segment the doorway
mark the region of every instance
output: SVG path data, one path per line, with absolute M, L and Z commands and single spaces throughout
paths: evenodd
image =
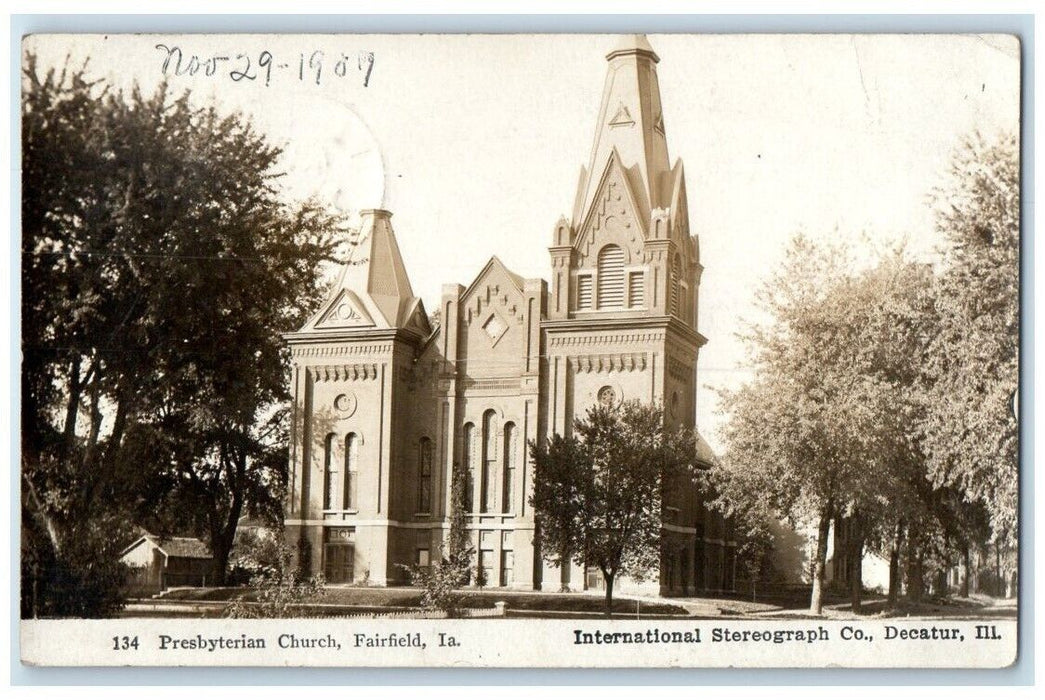
M 350 543 L 333 542 L 325 544 L 324 559 L 324 576 L 329 583 L 351 583 L 354 579 L 354 545 Z

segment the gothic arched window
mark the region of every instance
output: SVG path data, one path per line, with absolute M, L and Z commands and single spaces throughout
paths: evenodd
M 625 260 L 624 251 L 618 246 L 611 244 L 603 247 L 598 256 L 598 277 L 597 296 L 598 308 L 620 308 L 624 307 L 625 283 L 624 264 Z
M 432 454 L 432 441 L 426 437 L 421 439 L 419 444 L 418 489 L 418 499 L 417 508 L 419 513 L 427 513 L 431 512 Z
M 345 465 L 344 472 L 343 501 L 345 509 L 357 508 L 357 494 L 356 496 L 358 459 L 357 453 L 359 440 L 355 433 L 349 433 L 345 440 L 345 453 L 344 457 Z
M 471 422 L 464 425 L 463 460 L 463 473 L 464 477 L 463 498 L 466 510 L 473 513 L 475 509 L 474 495 L 475 473 L 477 462 L 475 453 L 476 445 L 475 426 Z
M 336 459 L 334 457 L 334 452 L 336 445 L 336 435 L 332 433 L 328 434 L 324 442 L 324 477 L 323 508 L 326 510 L 333 510 L 338 506 L 335 502 L 336 494 L 336 484 L 338 468 Z
M 514 498 L 514 484 L 517 456 L 517 430 L 514 423 L 510 422 L 505 424 L 504 431 L 502 501 L 502 512 L 511 512 Z
M 494 430 L 495 411 L 489 410 L 483 414 L 483 444 L 482 467 L 480 494 L 480 512 L 489 512 L 492 508 L 492 503 L 494 498 L 493 487 L 497 456 L 496 445 L 496 434 Z

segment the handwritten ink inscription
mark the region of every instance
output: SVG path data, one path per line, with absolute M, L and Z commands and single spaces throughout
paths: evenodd
M 335 80 L 355 79 L 360 81 L 363 87 L 369 87 L 375 64 L 375 54 L 370 51 L 329 55 L 322 51 L 302 52 L 289 59 L 278 57 L 268 50 L 264 50 L 257 54 L 240 53 L 199 55 L 184 50 L 179 46 L 170 46 L 161 43 L 154 47 L 160 53 L 162 61 L 160 68 L 164 77 L 177 76 L 226 78 L 236 82 L 248 81 L 269 86 L 284 76 L 290 79 L 319 85 Z

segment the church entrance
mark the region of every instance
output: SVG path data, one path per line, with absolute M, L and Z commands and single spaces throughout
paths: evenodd
M 324 546 L 324 576 L 329 583 L 351 583 L 354 579 L 354 542 L 352 542 L 354 531 L 349 528 L 327 528 Z

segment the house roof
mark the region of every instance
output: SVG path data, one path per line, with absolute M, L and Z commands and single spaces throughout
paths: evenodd
M 213 557 L 207 545 L 199 540 L 194 538 L 180 537 L 173 537 L 168 539 L 157 542 L 159 548 L 169 556 L 175 557 L 201 559 L 208 559 Z
M 718 459 L 711 447 L 699 432 L 696 434 L 697 442 L 697 461 L 710 467 L 718 463 Z
M 170 537 L 162 539 L 147 532 L 122 551 L 121 556 L 126 554 L 146 540 L 169 557 L 197 559 L 211 559 L 212 555 L 207 545 L 198 539 L 187 537 Z

